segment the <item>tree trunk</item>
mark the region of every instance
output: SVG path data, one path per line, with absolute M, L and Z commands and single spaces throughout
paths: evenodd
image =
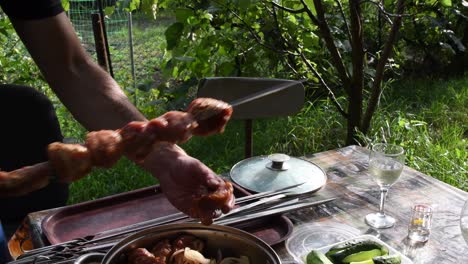
M 357 84 L 352 84 L 352 87 L 350 87 L 350 91 L 348 107 L 347 131 L 347 135 L 346 144 L 349 145 L 358 144 L 359 142 L 357 136 L 357 132 L 360 131 L 361 126 L 362 110 L 362 86 Z
M 362 17 L 360 5 L 360 1 L 356 0 L 349 0 L 350 10 L 350 22 L 352 55 L 352 64 L 353 68 L 352 73 L 352 81 L 349 94 L 348 114 L 347 139 L 346 143 L 349 145 L 358 143 L 357 132 L 361 130 L 361 123 L 363 108 L 363 96 L 364 74 L 364 61 L 363 38 L 363 34 Z

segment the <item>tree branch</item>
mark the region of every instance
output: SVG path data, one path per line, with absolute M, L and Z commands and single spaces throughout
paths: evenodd
M 264 3 L 265 9 L 266 9 L 273 15 L 276 27 L 279 32 L 280 30 L 279 35 L 282 41 L 281 44 L 283 49 L 287 49 L 292 46 L 286 38 L 281 33 L 280 22 L 279 24 L 278 15 L 276 9 L 279 8 L 277 9 L 284 10 L 275 5 L 272 6 L 272 10 L 265 4 Z M 293 67 L 292 63 L 296 64 L 294 60 L 295 57 L 298 57 L 296 56 L 292 56 L 288 54 L 286 59 L 285 60 L 286 65 L 297 75 L 299 75 L 299 74 L 296 69 L 296 67 Z
M 327 84 L 320 74 L 315 68 L 308 60 L 305 55 L 301 52 L 300 51 L 300 56 L 306 65 L 313 73 L 319 80 L 320 84 L 325 87 L 328 92 L 328 95 L 332 102 L 336 107 L 339 112 L 344 118 L 348 118 L 348 113 L 346 113 L 344 109 L 339 103 L 334 93 L 330 87 Z
M 295 54 L 287 50 L 278 50 L 275 48 L 271 46 L 264 43 L 256 33 L 245 20 L 242 19 L 238 14 L 231 10 L 232 9 L 227 8 L 229 11 L 230 12 L 244 24 L 249 32 L 251 34 L 258 44 L 266 48 L 278 53 L 283 54 L 287 54 L 295 56 L 299 56 L 299 54 Z
M 289 41 L 281 34 L 280 35 L 280 36 L 284 43 L 291 48 L 292 46 L 295 50 L 300 56 L 302 60 L 313 74 L 319 79 L 319 83 L 328 91 L 328 95 L 332 102 L 336 107 L 339 112 L 339 113 L 343 115 L 343 117 L 347 118 L 348 114 L 345 112 L 343 108 L 339 103 L 333 91 L 328 85 L 322 77 L 321 75 L 315 68 L 307 59 L 303 52 L 302 52 L 296 47 L 291 45 Z M 274 18 L 276 25 L 277 28 L 280 29 L 276 11 L 277 5 L 273 5 L 273 9 L 272 14 Z M 291 39 L 291 36 L 287 33 L 289 32 L 284 32 L 287 34 Z
M 287 12 L 294 14 L 302 13 L 305 12 L 305 8 L 299 9 L 293 9 L 285 7 L 273 1 L 269 2 L 275 7 Z
M 349 26 L 344 12 L 343 7 L 340 0 L 335 0 L 335 1 L 339 8 L 340 12 L 341 15 L 346 28 L 346 32 L 349 40 L 351 43 L 351 39 L 352 40 Z
M 327 48 L 331 55 L 331 58 L 334 66 L 337 70 L 339 77 L 343 83 L 343 86 L 346 92 L 349 93 L 350 82 L 350 78 L 348 74 L 345 66 L 342 59 L 341 55 L 334 42 L 333 36 L 330 30 L 330 28 L 325 18 L 325 11 L 320 0 L 314 0 L 315 8 L 317 12 L 317 17 L 314 16 L 310 9 L 305 2 L 305 0 L 300 0 L 306 10 L 307 13 L 311 19 L 318 27 L 325 42 Z
M 373 115 L 375 111 L 380 98 L 381 92 L 381 83 L 383 79 L 384 72 L 386 63 L 391 54 L 393 45 L 395 44 L 397 34 L 401 26 L 402 18 L 404 16 L 395 16 L 393 24 L 387 40 L 384 46 L 381 57 L 377 65 L 376 70 L 375 78 L 372 86 L 371 93 L 370 97 L 369 97 L 367 109 L 364 116 L 362 126 L 362 132 L 366 134 L 369 129 L 371 120 Z M 402 14 L 404 9 L 404 0 L 398 0 L 397 7 L 397 14 Z
M 364 0 L 360 2 L 363 3 L 369 3 L 374 5 L 384 14 L 388 17 L 409 17 L 414 16 L 413 14 L 393 13 L 391 13 L 386 10 L 385 9 L 381 2 L 377 2 L 370 0 Z

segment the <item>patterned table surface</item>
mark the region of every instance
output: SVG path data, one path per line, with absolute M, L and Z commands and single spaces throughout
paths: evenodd
M 459 226 L 459 216 L 464 202 L 468 197 L 468 193 L 405 166 L 401 177 L 391 188 L 387 198 L 385 212 L 397 219 L 395 226 L 387 229 L 374 229 L 365 224 L 364 215 L 378 210 L 380 199 L 379 189 L 367 173 L 368 159 L 368 150 L 358 146 L 350 146 L 342 148 L 323 152 L 304 157 L 325 170 L 328 178 L 326 186 L 317 193 L 317 198 L 326 198 L 339 196 L 340 198 L 332 202 L 318 206 L 300 210 L 286 215 L 293 221 L 294 227 L 293 233 L 287 241 L 274 248 L 284 263 L 299 263 L 293 255 L 301 255 L 313 248 L 323 246 L 329 243 L 361 235 L 369 234 L 375 236 L 406 256 L 416 263 L 468 263 L 468 246 L 463 240 Z M 431 204 L 434 210 L 431 234 L 429 241 L 423 244 L 413 244 L 406 238 L 411 208 L 416 203 L 422 203 Z M 32 230 L 33 244 L 47 244 L 40 228 L 42 219 L 48 212 L 43 211 L 30 214 L 27 219 Z

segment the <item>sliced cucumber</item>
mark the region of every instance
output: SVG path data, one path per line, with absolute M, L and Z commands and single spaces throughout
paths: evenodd
M 306 263 L 309 264 L 334 264 L 321 252 L 316 250 L 312 250 L 307 256 L 306 259 Z
M 342 261 L 344 263 L 356 262 L 360 262 L 368 260 L 372 260 L 372 258 L 383 255 L 380 249 L 373 249 L 371 250 L 365 251 L 361 251 L 357 253 L 351 254 L 346 256 Z
M 331 248 L 332 252 L 327 252 L 326 256 L 334 263 L 348 263 L 353 261 L 357 262 L 372 259 L 372 257 L 388 254 L 388 248 L 374 241 L 370 240 L 364 240 L 355 242 L 348 243 L 346 247 L 341 247 Z M 356 256 L 351 257 L 345 260 L 348 256 L 356 254 Z M 341 250 L 337 251 L 336 250 L 341 248 Z M 370 253 L 367 251 L 371 251 Z

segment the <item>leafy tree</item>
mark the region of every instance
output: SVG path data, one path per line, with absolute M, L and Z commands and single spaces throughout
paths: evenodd
M 32 60 L 27 54 L 27 52 L 24 46 L 15 32 L 13 26 L 7 16 L 0 10 L 0 83 L 24 84 L 39 88 L 40 90 L 44 91 L 45 87 L 45 82 L 39 70 L 32 61 Z
M 181 76 L 186 71 L 198 77 L 210 75 L 257 75 L 261 73 L 271 75 L 275 74 L 261 68 L 265 64 L 269 70 L 276 64 L 275 71 L 284 72 L 283 76 L 293 78 L 305 78 L 325 89 L 339 111 L 348 121 L 348 144 L 356 143 L 356 132 L 367 132 L 379 99 L 384 73 L 401 23 L 404 6 L 404 0 L 393 3 L 384 4 L 379 2 L 350 0 L 345 4 L 337 0 L 261 1 L 238 0 L 234 1 L 211 1 L 201 0 L 188 3 L 184 1 L 170 1 L 178 8 L 175 12 L 177 20 L 166 32 L 167 49 L 172 51 L 172 56 L 165 68 L 172 70 L 173 76 Z M 391 24 L 385 42 L 373 52 L 367 49 L 364 38 L 366 19 L 363 8 L 368 9 L 376 7 L 380 10 L 379 14 L 387 19 Z M 345 94 L 347 98 L 346 106 L 342 106 L 335 93 Z M 392 15 L 386 10 L 394 10 Z M 367 95 L 367 105 L 363 103 Z M 367 86 L 369 94 L 365 94 Z
M 199 0 L 193 1 L 173 0 L 160 0 L 158 4 L 160 8 L 173 10 L 176 20 L 166 31 L 167 49 L 170 53 L 163 67 L 166 78 L 176 78 L 186 92 L 195 79 L 210 76 L 265 76 L 307 80 L 309 88 L 317 88 L 326 93 L 337 109 L 347 121 L 347 144 L 358 143 L 358 133 L 367 133 L 370 128 L 373 115 L 378 105 L 382 89 L 391 72 L 400 66 L 391 58 L 395 48 L 406 48 L 410 46 L 395 46 L 403 21 L 419 21 L 416 16 L 420 13 L 427 14 L 423 9 L 432 6 L 446 7 L 452 5 L 450 0 L 413 1 L 407 0 L 390 1 L 386 0 Z M 405 34 L 412 28 L 405 22 Z
M 417 75 L 424 74 L 444 73 L 449 74 L 463 74 L 468 64 L 468 53 L 466 49 L 468 42 L 468 2 L 464 1 L 438 1 L 432 0 L 428 1 L 413 1 L 408 4 L 408 13 L 413 14 L 405 19 L 401 32 L 401 40 L 397 47 L 401 52 L 396 54 L 402 62 L 402 64 L 405 74 L 413 74 Z

